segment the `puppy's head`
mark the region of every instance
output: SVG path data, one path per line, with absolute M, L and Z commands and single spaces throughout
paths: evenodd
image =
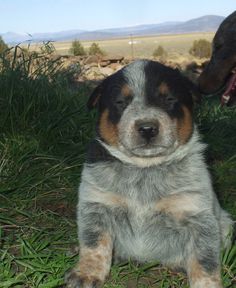
M 88 108 L 98 107 L 99 115 L 97 125 L 97 137 L 106 148 L 114 155 L 124 161 L 132 162 L 132 159 L 148 159 L 161 157 L 169 155 L 181 145 L 186 144 L 191 137 L 193 130 L 193 122 L 192 118 L 194 87 L 192 83 L 181 75 L 178 71 L 167 67 L 157 62 L 145 60 L 141 60 L 132 63 L 103 81 L 95 90 L 92 94 L 88 102 Z

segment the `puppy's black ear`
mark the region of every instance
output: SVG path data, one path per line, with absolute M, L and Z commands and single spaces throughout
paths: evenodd
M 195 84 L 191 82 L 191 90 L 193 102 L 197 104 L 201 104 L 202 96 L 198 88 Z
M 196 84 L 187 77 L 185 76 L 186 81 L 189 89 L 191 91 L 192 99 L 194 103 L 199 104 L 201 103 L 202 96 Z
M 88 100 L 87 105 L 88 110 L 90 110 L 94 108 L 97 108 L 99 103 L 102 92 L 102 84 L 100 84 L 100 85 L 96 87 L 90 96 Z
M 182 73 L 187 81 L 188 82 L 188 86 L 190 90 L 192 95 L 192 99 L 194 103 L 199 104 L 200 104 L 202 99 L 202 94 L 201 96 L 200 90 L 197 83 L 198 81 L 196 77 L 196 73 L 192 73 L 194 72 L 191 70 L 196 69 L 197 71 L 198 65 L 194 62 L 192 63 L 191 63 L 186 67 L 185 71 L 182 71 Z

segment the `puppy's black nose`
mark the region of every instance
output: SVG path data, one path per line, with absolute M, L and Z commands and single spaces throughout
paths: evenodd
M 137 128 L 138 132 L 142 138 L 146 139 L 148 142 L 153 138 L 157 136 L 159 132 L 159 127 L 157 123 L 140 123 Z

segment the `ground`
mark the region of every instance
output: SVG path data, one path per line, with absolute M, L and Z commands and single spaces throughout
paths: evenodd
M 85 104 L 93 84 L 88 82 L 82 83 L 75 89 L 71 85 L 65 71 L 60 71 L 60 66 L 40 57 L 37 70 L 32 73 L 30 66 L 32 62 L 29 55 L 22 59 L 11 58 L 1 55 L 0 84 L 0 175 L 1 179 L 0 194 L 0 287 L 46 288 L 55 287 L 64 287 L 63 274 L 79 260 L 78 249 L 76 219 L 77 188 L 84 159 L 85 148 L 94 133 L 95 112 L 88 113 Z M 213 180 L 215 190 L 223 207 L 236 219 L 236 134 L 236 110 L 219 106 L 219 99 L 217 97 L 209 99 L 204 98 L 202 104 L 196 107 L 195 118 L 204 142 L 208 144 L 206 157 Z M 106 288 L 139 287 L 188 287 L 185 275 L 181 272 L 173 271 L 161 266 L 157 263 L 151 263 L 140 266 L 135 263 L 129 262 L 112 268 L 110 276 L 105 286 Z M 222 275 L 225 287 L 236 287 L 236 245 L 222 252 Z

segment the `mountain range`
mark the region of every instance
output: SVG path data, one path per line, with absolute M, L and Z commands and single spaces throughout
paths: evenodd
M 118 38 L 127 37 L 131 35 L 136 36 L 158 35 L 165 34 L 177 34 L 184 33 L 205 32 L 216 31 L 220 24 L 224 19 L 226 17 L 214 15 L 206 15 L 201 17 L 185 21 L 180 22 L 180 21 L 167 22 L 156 24 L 138 25 L 136 26 L 126 27 L 105 29 L 92 31 L 80 30 L 74 30 L 62 31 L 53 33 L 49 33 L 19 34 L 14 32 L 0 33 L 4 41 L 8 44 L 16 44 L 30 41 L 34 43 L 46 41 L 70 41 L 75 39 L 84 40 L 101 40 Z

